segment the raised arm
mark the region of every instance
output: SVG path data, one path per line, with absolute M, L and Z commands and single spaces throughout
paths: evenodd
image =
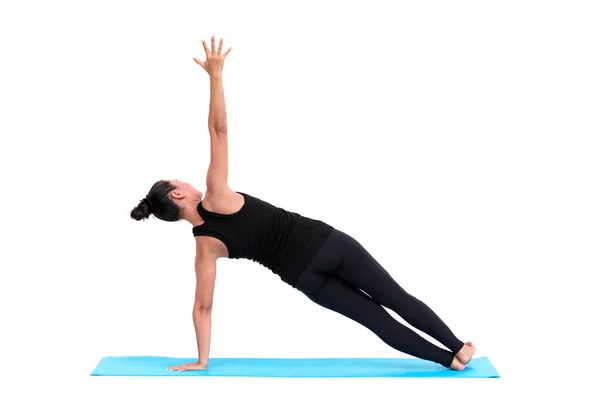
M 223 84 L 222 73 L 225 58 L 230 51 L 231 47 L 222 54 L 223 39 L 220 39 L 218 48 L 215 47 L 215 37 L 212 35 L 210 51 L 204 39 L 202 42 L 206 55 L 206 61 L 201 61 L 194 57 L 194 61 L 204 68 L 209 75 L 210 79 L 210 99 L 208 119 L 208 128 L 210 136 L 210 162 L 206 179 L 207 189 L 207 193 L 218 195 L 229 189 L 228 186 L 228 145 L 226 109 Z

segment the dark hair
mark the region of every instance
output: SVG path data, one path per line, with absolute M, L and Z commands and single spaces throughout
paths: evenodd
M 165 221 L 178 221 L 180 218 L 180 208 L 169 196 L 170 191 L 177 188 L 168 181 L 164 180 L 160 180 L 153 185 L 149 192 L 131 212 L 130 217 L 138 221 L 149 218 L 150 214 L 154 214 L 158 218 Z

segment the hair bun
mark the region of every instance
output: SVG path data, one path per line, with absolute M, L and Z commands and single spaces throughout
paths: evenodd
M 149 199 L 145 197 L 145 198 L 141 200 L 141 204 L 145 204 L 147 206 L 148 212 L 148 213 L 152 213 L 153 209 L 153 207 L 152 203 Z
M 153 208 L 152 203 L 149 199 L 145 198 L 139 201 L 141 202 L 131 211 L 130 216 L 134 219 L 138 221 L 148 218 L 153 212 Z

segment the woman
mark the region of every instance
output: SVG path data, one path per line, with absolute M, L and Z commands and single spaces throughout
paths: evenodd
M 176 180 L 162 180 L 155 183 L 147 195 L 131 213 L 132 219 L 141 220 L 152 214 L 164 221 L 186 220 L 191 223 L 196 245 L 195 268 L 197 282 L 193 315 L 199 357 L 198 361 L 168 368 L 179 371 L 207 369 L 208 365 L 211 328 L 211 311 L 216 273 L 216 259 L 223 258 L 250 259 L 267 267 L 289 285 L 303 293 L 314 302 L 354 320 L 369 329 L 391 347 L 416 357 L 432 361 L 455 370 L 463 370 L 474 354 L 475 348 L 470 342 L 462 343 L 429 307 L 402 289 L 386 271 L 355 239 L 325 223 L 272 205 L 265 201 L 245 193 L 234 191 L 228 186 L 228 145 L 227 124 L 222 75 L 224 61 L 231 48 L 222 53 L 223 39 L 215 49 L 215 37 L 211 36 L 211 49 L 202 41 L 206 55 L 206 61 L 195 60 L 210 76 L 210 101 L 208 123 L 210 138 L 210 162 L 206 179 L 206 196 L 189 184 Z M 443 349 L 431 343 L 393 318 L 382 306 L 392 309 L 411 325 L 434 338 L 450 350 Z

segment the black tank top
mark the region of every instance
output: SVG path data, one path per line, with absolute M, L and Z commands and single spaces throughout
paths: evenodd
M 299 277 L 309 264 L 334 228 L 330 225 L 322 221 L 309 218 L 273 205 L 265 201 L 242 192 L 236 192 L 244 197 L 245 203 L 238 212 L 231 214 L 221 214 L 205 210 L 201 201 L 197 207 L 198 212 L 205 221 L 202 225 L 192 227 L 194 236 L 211 236 L 220 240 L 227 246 L 230 259 L 245 258 L 263 265 L 279 276 L 285 282 L 295 288 Z

